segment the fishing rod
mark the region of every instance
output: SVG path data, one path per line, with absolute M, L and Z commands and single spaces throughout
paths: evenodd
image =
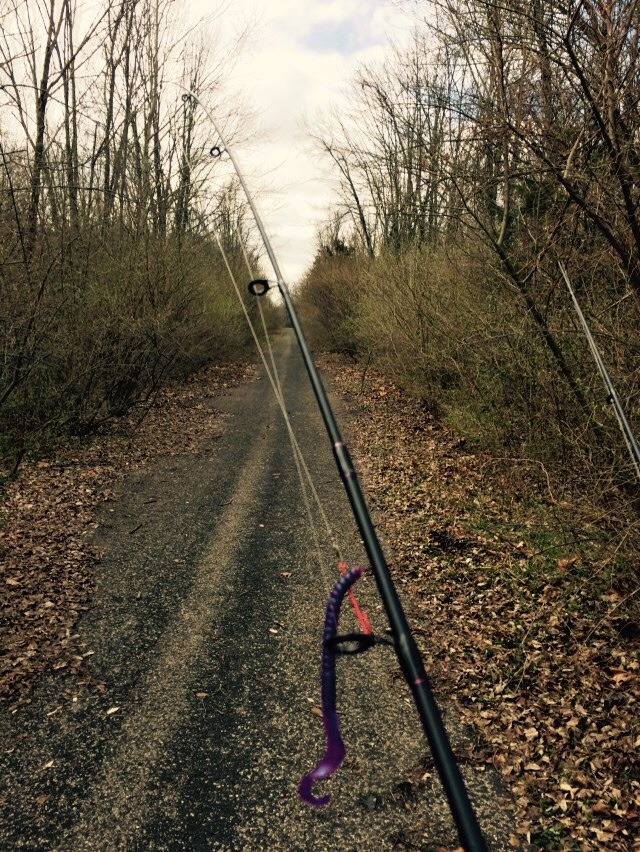
M 575 310 L 586 338 L 597 368 L 607 391 L 607 401 L 611 403 L 637 476 L 640 481 L 640 447 L 629 423 L 624 409 L 613 384 L 574 291 L 564 264 L 558 259 L 558 266 L 563 277 Z
M 212 115 L 193 92 L 180 86 L 205 112 L 219 138 L 220 144 L 210 149 L 213 156 L 221 156 L 226 150 L 253 215 L 276 277 L 278 289 L 283 300 L 332 448 L 334 459 L 354 515 L 388 619 L 398 660 L 412 695 L 439 774 L 462 845 L 469 852 L 485 852 L 487 847 L 452 749 L 417 646 L 409 626 L 377 535 L 347 446 L 341 433 L 318 371 L 312 357 L 292 299 L 267 232 L 235 155 L 225 139 Z M 266 294 L 269 286 L 267 281 L 253 282 L 252 292 L 258 296 Z

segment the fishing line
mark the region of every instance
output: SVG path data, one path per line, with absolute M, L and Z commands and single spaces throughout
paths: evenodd
M 276 368 L 275 377 L 271 371 L 253 323 L 245 304 L 234 273 L 229 262 L 228 257 L 219 236 L 216 231 L 214 236 L 231 280 L 253 338 L 267 376 L 284 419 L 292 449 L 300 486 L 313 541 L 316 559 L 327 587 L 331 587 L 332 581 L 322 556 L 320 542 L 304 479 L 303 467 L 301 463 L 302 454 L 293 430 L 285 403 Z M 275 369 L 275 363 L 269 337 L 267 331 L 267 339 L 272 363 Z M 310 479 L 310 474 L 305 463 L 304 467 Z M 266 323 L 263 318 L 264 327 L 266 332 Z
M 300 469 L 304 473 L 326 529 L 329 541 L 339 562 L 343 562 L 343 556 L 303 454 L 292 427 L 286 408 L 285 400 L 261 303 L 258 299 L 258 306 L 271 363 L 271 370 L 269 369 L 251 319 L 247 311 L 234 275 L 227 260 L 220 240 L 216 234 L 218 245 L 225 259 L 225 263 L 252 334 L 273 390 L 284 418 L 301 484 L 305 506 L 308 500 Z M 238 164 L 228 146 L 223 142 L 251 208 L 265 246 L 269 241 L 258 215 Z M 203 109 L 221 140 L 222 136 L 212 115 L 195 94 L 180 84 L 172 83 L 185 91 L 183 98 L 190 97 Z M 250 278 L 255 277 L 243 242 L 240 238 L 239 243 Z M 213 145 L 210 150 L 210 155 L 219 158 L 226 151 L 219 145 Z M 316 548 L 319 563 L 325 574 L 324 566 L 318 541 Z M 310 525 L 315 538 L 315 525 L 309 508 Z M 273 263 L 273 253 L 269 242 L 268 252 Z M 327 587 L 332 587 L 330 579 Z
M 283 415 L 292 449 L 302 495 L 314 543 L 318 566 L 326 584 L 330 588 L 332 582 L 322 556 L 319 537 L 305 485 L 303 473 L 306 477 L 317 506 L 324 521 L 328 537 L 333 547 L 338 560 L 338 568 L 344 575 L 348 568 L 332 530 L 329 521 L 291 424 L 267 326 L 261 303 L 257 303 L 274 374 L 270 372 L 252 320 L 247 310 L 234 274 L 221 241 L 216 233 L 216 240 L 237 296 L 252 334 L 275 396 Z M 356 619 L 364 635 L 369 635 L 374 632 L 366 611 L 360 607 L 353 591 L 350 587 L 348 593 L 350 604 Z M 240 239 L 240 244 L 249 276 L 254 276 L 246 251 L 244 242 Z
M 327 577 L 322 559 L 316 529 L 307 496 L 301 470 L 303 470 L 316 505 L 324 522 L 327 536 L 333 548 L 338 560 L 338 568 L 343 575 L 348 572 L 348 564 L 343 558 L 340 547 L 334 534 L 323 505 L 290 422 L 288 415 L 285 411 L 285 398 L 276 363 L 269 333 L 262 306 L 262 301 L 258 298 L 258 307 L 264 334 L 271 361 L 273 373 L 280 396 L 280 403 L 288 430 L 289 437 L 292 448 L 309 520 L 316 543 L 316 549 L 321 570 L 326 581 Z M 364 636 L 373 635 L 373 627 L 366 611 L 361 608 L 352 588 L 347 589 L 350 605 Z M 253 279 L 254 275 L 243 240 L 239 241 L 249 276 Z M 263 296 L 267 291 L 269 282 L 266 289 L 261 292 Z M 254 285 L 259 282 L 251 281 Z
M 342 436 L 325 390 L 309 349 L 287 286 L 283 278 L 272 245 L 235 156 L 210 113 L 193 92 L 179 86 L 200 104 L 219 137 L 220 144 L 215 146 L 218 152 L 225 150 L 231 161 L 253 214 L 274 272 L 326 430 L 331 444 L 335 462 L 353 512 L 390 625 L 396 654 L 411 692 L 441 780 L 462 845 L 468 852 L 484 852 L 487 848 L 455 757 L 449 741 L 416 643 L 410 629 L 378 538 L 347 447 Z
M 291 424 L 287 413 L 285 419 L 293 451 L 297 456 L 302 467 L 316 505 L 324 523 L 327 535 L 339 562 L 345 561 L 322 502 Z M 272 366 L 272 370 L 281 400 L 281 408 L 285 407 L 285 398 L 276 363 L 269 333 L 262 306 L 262 299 L 257 299 L 259 312 Z M 243 241 L 241 239 L 240 244 L 248 273 L 250 278 L 254 279 L 254 271 L 251 266 Z
M 557 262 L 571 298 L 574 307 L 584 332 L 597 367 L 607 391 L 607 401 L 611 403 L 637 476 L 640 481 L 640 448 L 626 416 L 625 411 L 620 401 L 585 317 L 580 306 L 563 263 L 559 259 Z

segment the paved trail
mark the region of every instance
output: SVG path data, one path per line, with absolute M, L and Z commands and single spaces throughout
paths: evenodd
M 84 640 L 90 643 L 92 671 L 108 688 L 102 697 L 80 689 L 75 701 L 62 692 L 62 679 L 45 679 L 28 707 L 0 715 L 0 787 L 0 849 L 67 850 L 378 850 L 456 846 L 456 838 L 417 719 L 391 650 L 379 649 L 339 662 L 339 702 L 349 757 L 331 787 L 333 806 L 318 812 L 297 802 L 294 786 L 322 754 L 324 742 L 317 715 L 319 642 L 328 582 L 335 577 L 331 549 L 324 550 L 325 573 L 318 569 L 285 428 L 266 379 L 242 387 L 209 403 L 229 414 L 223 437 L 204 446 L 199 455 L 168 457 L 126 481 L 117 500 L 103 509 L 96 541 L 104 550 L 94 607 L 78 626 Z M 351 564 L 363 559 L 330 451 L 291 335 L 280 338 L 277 353 L 294 429 Z M 484 767 L 463 767 L 492 847 L 505 848 L 510 827 L 496 778 Z M 369 577 L 358 592 L 379 632 L 387 626 Z M 455 748 L 463 755 L 468 743 L 451 712 L 444 712 Z

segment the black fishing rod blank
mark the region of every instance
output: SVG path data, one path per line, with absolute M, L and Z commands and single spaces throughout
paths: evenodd
M 407 621 L 378 538 L 351 459 L 348 448 L 342 437 L 319 374 L 311 356 L 288 289 L 278 276 L 278 286 L 286 306 L 310 381 L 332 446 L 334 458 L 350 503 L 389 621 L 399 662 L 412 694 L 463 845 L 466 850 L 485 850 L 486 846 L 441 718 L 421 657 Z
M 485 850 L 486 846 L 452 750 L 418 649 L 408 624 L 377 535 L 346 444 L 343 440 L 321 380 L 310 353 L 287 287 L 278 285 L 285 302 L 310 380 L 332 445 L 334 457 L 355 518 L 390 625 L 399 662 L 412 694 L 463 845 L 466 850 Z
M 251 209 L 275 274 L 279 291 L 283 299 L 320 412 L 330 440 L 335 461 L 352 509 L 391 628 L 395 650 L 407 683 L 410 689 L 440 777 L 462 845 L 469 852 L 485 852 L 487 847 L 444 727 L 419 651 L 409 626 L 379 541 L 346 444 L 343 439 L 321 379 L 312 357 L 293 302 L 268 236 L 236 158 L 220 131 L 214 119 L 193 93 L 189 92 L 207 114 L 219 137 L 222 147 L 229 156 Z M 265 281 L 260 280 L 260 287 L 253 288 L 260 290 Z M 222 150 L 219 146 L 215 146 L 216 153 Z

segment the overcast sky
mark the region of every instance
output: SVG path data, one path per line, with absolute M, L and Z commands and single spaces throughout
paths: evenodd
M 293 284 L 312 261 L 317 226 L 326 217 L 330 207 L 332 190 L 330 174 L 324 161 L 314 155 L 303 128 L 306 119 L 312 125 L 316 115 L 344 97 L 358 63 L 383 57 L 391 39 L 403 42 L 411 28 L 411 20 L 406 10 L 388 0 L 231 0 L 224 15 L 225 24 L 230 30 L 250 26 L 251 34 L 236 66 L 230 69 L 230 84 L 244 94 L 257 112 L 255 137 L 235 151 L 250 181 L 259 192 L 258 207 L 264 218 L 285 278 Z M 209 14 L 212 3 L 196 0 L 191 7 L 192 14 Z

